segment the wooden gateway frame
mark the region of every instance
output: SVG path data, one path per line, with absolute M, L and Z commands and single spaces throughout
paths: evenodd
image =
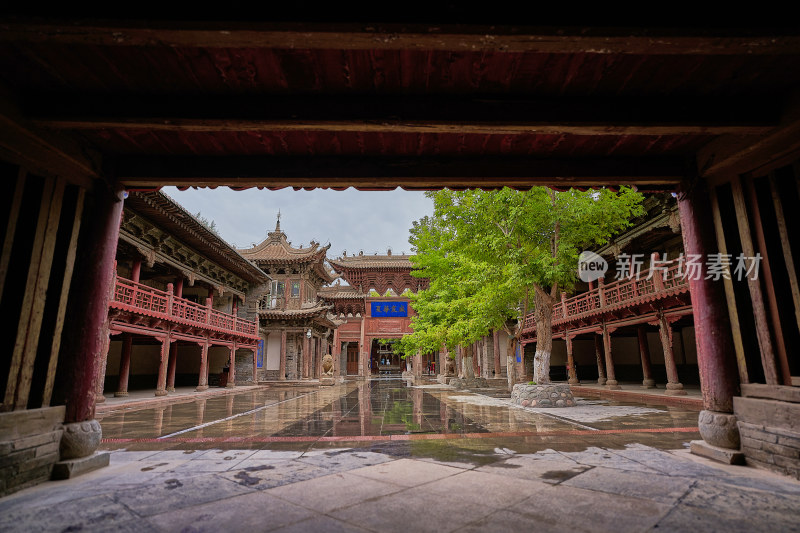
M 1 269 L 3 348 L 0 433 L 15 442 L 41 442 L 31 435 L 67 436 L 74 424 L 94 425 L 94 406 L 124 190 L 166 186 L 301 187 L 415 189 L 549 185 L 558 188 L 633 185 L 644 191 L 677 191 L 686 253 L 761 253 L 764 268 L 757 282 L 736 286 L 703 279 L 689 282 L 704 403 L 698 454 L 711 445 L 744 452 L 747 460 L 800 477 L 800 462 L 787 449 L 759 446 L 782 432 L 798 432 L 775 421 L 798 419 L 796 355 L 790 351 L 798 310 L 796 242 L 789 230 L 798 207 L 796 162 L 800 159 L 800 38 L 795 32 L 767 27 L 655 28 L 521 26 L 507 14 L 432 12 L 376 22 L 338 11 L 330 23 L 287 8 L 279 20 L 193 23 L 176 19 L 125 20 L 111 9 L 102 16 L 57 21 L 19 17 L 1 21 L 0 171 L 4 185 Z M 51 476 L 56 462 L 67 476 L 103 461 L 86 448 L 82 458 L 60 458 L 57 446 L 38 451 L 20 450 L 2 459 L 8 464 L 25 464 L 34 454 L 38 465 L 6 483 L 4 493 Z M 32 434 L 15 433 L 25 420 Z

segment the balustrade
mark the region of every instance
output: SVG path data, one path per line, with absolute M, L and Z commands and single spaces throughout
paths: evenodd
M 618 280 L 608 284 L 601 284 L 597 287 L 579 295 L 566 299 L 554 305 L 552 320 L 553 324 L 610 308 L 615 308 L 633 304 L 643 299 L 656 299 L 664 296 L 678 289 L 688 289 L 688 280 L 680 262 L 675 261 L 641 272 L 638 277 Z M 523 330 L 527 331 L 535 328 L 535 323 L 532 312 L 525 319 Z
M 204 306 L 183 298 L 176 297 L 169 291 L 163 291 L 117 276 L 111 306 L 116 302 L 134 308 L 147 314 L 159 314 L 175 319 L 195 324 L 202 327 L 211 327 L 252 336 L 256 334 L 257 328 L 256 323 L 251 321 Z

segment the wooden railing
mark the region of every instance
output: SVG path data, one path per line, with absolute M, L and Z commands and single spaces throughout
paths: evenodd
M 681 290 L 688 290 L 688 279 L 682 269 L 686 267 L 675 260 L 663 266 L 641 272 L 638 277 L 619 280 L 605 285 L 601 281 L 597 287 L 585 293 L 566 299 L 554 305 L 552 321 L 553 325 L 600 312 L 636 304 L 643 300 L 652 300 L 664 297 Z M 535 330 L 535 322 L 532 313 L 525 317 L 524 331 Z
M 113 297 L 111 306 L 115 302 L 149 315 L 164 315 L 167 319 L 171 318 L 202 327 L 210 327 L 252 336 L 256 335 L 257 327 L 255 322 L 212 309 L 209 301 L 206 305 L 201 305 L 186 299 L 175 297 L 170 283 L 166 292 L 117 276 L 115 281 Z

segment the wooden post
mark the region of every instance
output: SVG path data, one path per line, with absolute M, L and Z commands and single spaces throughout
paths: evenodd
M 726 307 L 723 285 L 706 278 L 706 267 L 701 265 L 702 275 L 689 278 L 689 283 L 695 328 L 698 363 L 704 409 L 698 422 L 702 438 L 710 444 L 730 448 L 738 448 L 739 441 L 733 409 L 733 398 L 738 390 L 738 383 L 729 317 Z M 685 252 L 703 257 L 715 249 L 715 233 L 711 230 L 714 226 L 709 208 L 709 197 L 705 180 L 699 179 L 682 185 L 682 191 L 678 196 L 678 202 Z
M 668 382 L 666 386 L 666 394 L 671 395 L 686 395 L 686 391 L 683 390 L 683 386 L 679 381 L 679 379 L 672 346 L 672 332 L 670 324 L 664 315 L 662 310 L 658 312 L 660 338 L 662 345 Z
M 123 202 L 121 191 L 110 191 L 98 180 L 91 208 L 86 214 L 83 223 L 85 233 L 80 240 L 77 255 L 78 264 L 74 271 L 65 322 L 63 340 L 58 364 L 59 382 L 64 385 L 60 392 L 66 405 L 65 423 L 76 423 L 94 419 L 94 394 L 97 371 L 104 342 L 103 327 L 108 315 L 108 305 Z
M 132 345 L 133 336 L 129 333 L 124 333 L 122 337 L 122 346 L 120 360 L 119 379 L 118 390 L 114 395 L 117 397 L 121 397 L 128 396 L 128 388 L 130 372 Z
M 572 337 L 567 330 L 565 333 L 565 339 L 567 354 L 568 378 L 568 384 L 579 384 L 580 382 L 577 375 L 577 370 L 575 364 L 573 353 L 573 348 Z
M 639 325 L 637 331 L 640 355 L 643 373 L 643 377 L 642 388 L 649 389 L 655 388 L 655 381 L 652 377 L 652 371 L 649 347 L 647 336 L 646 327 L 643 325 Z
M 603 350 L 600 335 L 595 334 L 594 337 L 595 351 L 598 370 L 598 385 L 606 385 L 606 380 L 603 359 Z
M 278 379 L 282 381 L 286 379 L 286 369 L 287 333 L 284 328 L 281 332 L 280 357 L 279 368 L 279 374 Z
M 337 327 L 334 331 L 334 336 L 332 350 L 332 354 L 334 365 L 334 377 L 338 378 L 341 374 L 341 345 L 339 328 Z
M 605 388 L 613 390 L 617 390 L 621 389 L 615 377 L 614 365 L 613 362 L 611 338 L 611 334 L 614 330 L 614 328 L 610 328 L 604 323 L 602 327 L 603 339 L 603 344 L 605 356 L 605 362 L 607 375 L 607 379 L 605 383 Z
M 184 280 L 182 276 L 178 276 L 175 280 L 174 285 L 174 296 L 178 298 L 182 298 L 182 293 L 184 282 Z
M 303 379 L 309 379 L 309 369 L 310 347 L 310 340 L 307 335 L 305 331 L 301 334 L 303 335 L 302 371 L 301 375 Z
M 493 332 L 493 352 L 494 358 L 495 372 L 494 376 L 498 379 L 501 375 L 501 367 L 500 350 L 499 331 L 495 330 Z
M 110 332 L 107 323 L 104 327 L 105 331 L 105 335 L 104 337 L 105 341 L 98 368 L 97 369 L 98 374 L 96 380 L 95 402 L 97 405 L 106 401 L 104 394 L 105 377 L 107 365 L 107 359 L 110 346 Z
M 226 386 L 229 388 L 235 387 L 235 365 L 236 345 L 235 340 L 230 348 L 229 365 L 228 381 Z
M 365 378 L 369 377 L 368 361 L 370 349 L 365 346 L 365 329 L 366 311 L 365 314 L 361 316 L 359 351 L 359 375 Z
M 770 318 L 769 325 L 771 326 L 778 363 L 779 376 L 778 382 L 788 386 L 792 385 L 791 375 L 778 306 L 772 275 L 772 270 L 757 197 L 752 177 L 748 177 L 745 182 L 752 211 L 754 223 L 753 227 L 759 252 L 762 258 L 760 271 L 764 279 L 764 285 Z
M 791 290 L 794 305 L 795 317 L 797 324 L 799 330 L 800 328 L 800 285 L 789 239 L 789 233 L 784 214 L 783 207 L 777 187 L 775 174 L 771 172 L 769 179 L 771 194 L 774 206 L 778 229 Z
M 168 370 L 166 388 L 167 392 L 175 392 L 175 378 L 177 362 L 177 340 L 171 344 L 169 352 Z
M 748 276 L 747 281 L 751 299 L 756 328 L 758 342 L 766 383 L 773 385 L 780 384 L 773 348 L 772 340 L 763 297 L 760 280 Z M 740 178 L 735 178 L 731 183 L 742 250 L 745 257 L 755 257 L 755 252 L 750 231 L 749 218 Z
M 258 384 L 257 373 L 257 355 L 258 347 L 256 344 L 256 347 L 252 349 L 253 353 L 253 384 L 256 385 Z M 265 345 L 265 349 L 266 351 L 266 347 Z
M 24 295 L 20 305 L 21 309 L 16 339 L 11 356 L 8 378 L 3 404 L 18 410 L 27 408 L 33 377 L 35 360 L 39 344 L 39 336 L 44 315 L 44 310 L 64 194 L 65 182 L 63 178 L 56 179 L 48 178 L 45 182 L 39 205 L 39 214 L 35 232 Z
M 171 346 L 169 334 L 161 340 L 160 362 L 157 381 L 157 388 L 155 392 L 155 396 L 163 396 L 167 395 L 166 385 L 167 381 L 167 367 L 169 358 L 170 344 Z
M 141 267 L 142 263 L 141 259 L 137 259 L 132 262 L 131 281 L 138 283 L 140 282 L 141 271 Z
M 208 353 L 209 343 L 207 337 L 202 343 L 198 343 L 201 348 L 201 360 L 199 374 L 198 384 L 196 391 L 200 392 L 208 389 Z
M 749 383 L 749 375 L 747 367 L 740 325 L 733 284 L 732 280 L 727 278 L 723 277 L 723 284 L 726 302 L 729 315 L 730 326 L 735 354 L 741 383 Z M 728 254 L 724 233 L 723 224 L 719 208 L 718 200 L 715 188 L 711 187 L 708 192 L 711 203 L 711 207 L 716 235 L 717 250 L 722 254 Z

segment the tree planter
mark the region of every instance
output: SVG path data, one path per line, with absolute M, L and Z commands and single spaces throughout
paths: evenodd
M 539 385 L 517 384 L 513 388 L 511 398 L 512 403 L 526 407 L 538 407 L 542 408 L 555 407 L 571 407 L 577 405 L 568 384 L 549 384 Z

